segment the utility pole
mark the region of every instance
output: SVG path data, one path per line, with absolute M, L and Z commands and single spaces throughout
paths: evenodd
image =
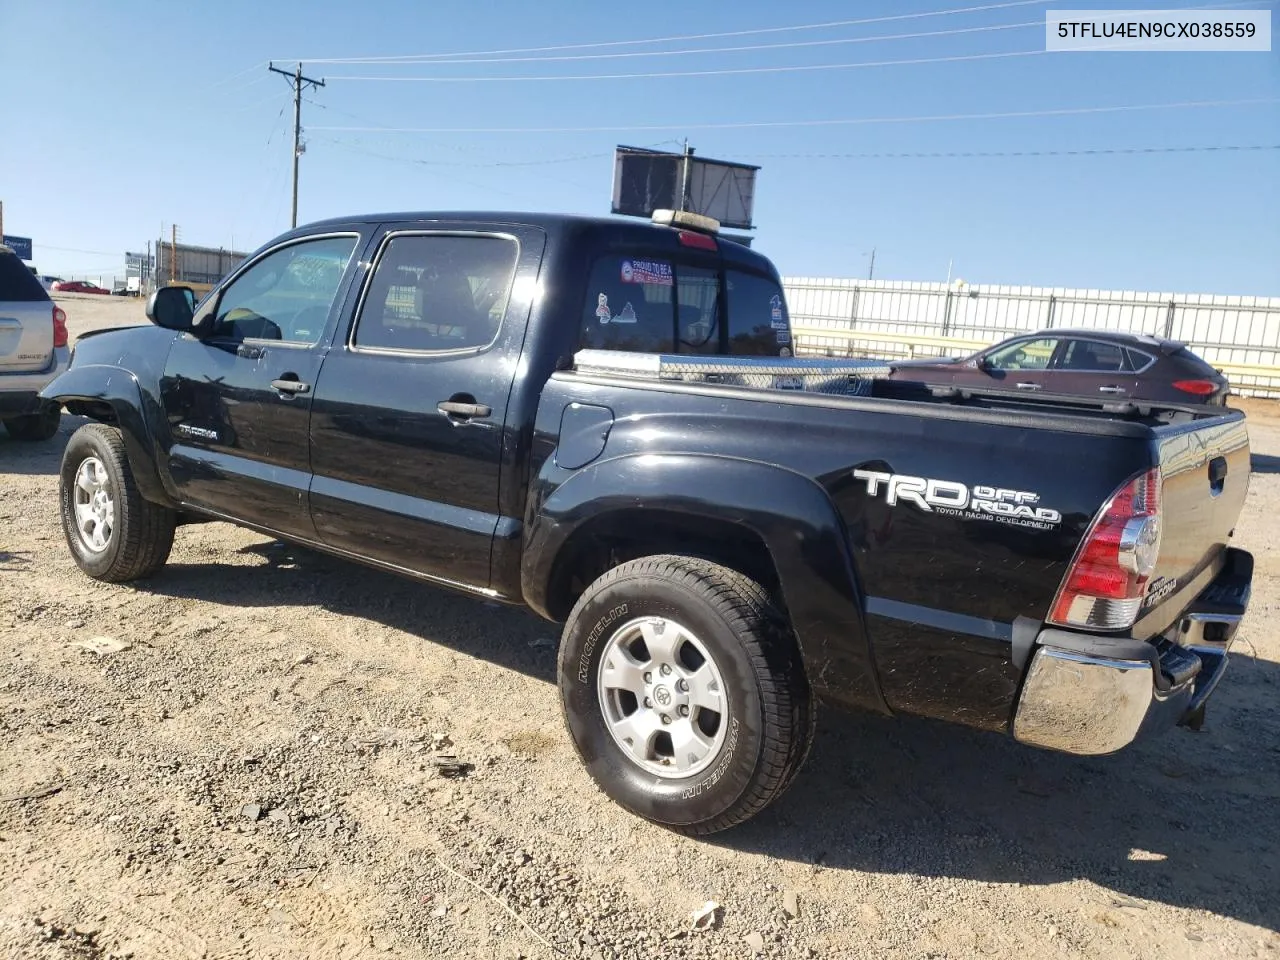
M 177 270 L 176 252 L 177 232 L 177 224 L 172 224 L 171 229 L 170 258 L 170 282 L 174 283 L 177 278 L 176 274 Z
M 325 86 L 324 81 L 303 77 L 300 60 L 292 73 L 275 67 L 269 62 L 269 71 L 281 74 L 291 81 L 294 91 L 294 136 L 291 227 L 297 227 L 299 161 L 302 150 L 301 137 L 301 113 L 302 91 L 306 84 L 317 88 Z
M 868 279 L 869 281 L 873 279 L 876 254 L 876 250 L 874 247 L 870 253 L 870 259 L 868 275 Z

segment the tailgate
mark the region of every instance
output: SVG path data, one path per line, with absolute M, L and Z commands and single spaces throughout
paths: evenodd
M 51 301 L 0 301 L 0 372 L 8 373 L 41 371 L 48 367 L 53 350 L 54 333 L 53 320 L 53 306 Z
M 1150 583 L 1142 617 L 1134 629 L 1137 636 L 1153 636 L 1169 626 L 1221 568 L 1229 538 L 1236 525 L 1246 497 L 1250 474 L 1249 442 L 1243 414 L 1234 411 L 1190 424 L 1156 428 L 1156 447 L 1163 480 L 1161 492 L 1161 538 L 1156 568 Z

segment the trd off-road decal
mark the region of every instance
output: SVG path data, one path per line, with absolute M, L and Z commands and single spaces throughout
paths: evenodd
M 974 520 L 990 521 L 1039 529 L 1051 529 L 1061 524 L 1062 516 L 1059 511 L 1038 505 L 1041 497 L 1033 492 L 980 485 L 972 487 L 957 482 L 857 469 L 852 472 L 856 479 L 865 481 L 868 495 L 874 497 L 882 493 L 890 507 L 902 502 L 910 503 L 925 512 Z

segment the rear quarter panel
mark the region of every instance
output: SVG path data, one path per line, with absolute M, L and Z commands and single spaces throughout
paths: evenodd
M 562 407 L 573 400 L 610 407 L 615 417 L 602 458 L 646 454 L 699 454 L 774 465 L 817 483 L 830 498 L 830 521 L 856 580 L 850 589 L 864 610 L 871 653 L 889 707 L 991 728 L 1006 725 L 1021 675 L 1010 654 L 1015 619 L 1043 620 L 1077 545 L 1097 509 L 1124 478 L 1151 463 L 1150 431 L 1137 425 L 1073 418 L 981 411 L 964 412 L 938 405 L 779 394 L 749 399 L 732 391 L 708 393 L 676 386 L 626 386 L 560 374 L 548 385 L 539 419 L 541 445 L 535 444 L 535 472 L 552 454 Z M 1061 515 L 1056 523 L 1028 525 L 1025 520 L 957 509 L 927 508 L 906 500 L 889 503 L 884 485 L 873 491 L 855 469 L 1029 494 L 1037 505 Z M 726 499 L 715 489 L 696 491 L 710 504 Z M 806 577 L 830 576 L 832 571 L 808 569 Z M 866 642 L 849 629 L 847 643 Z M 601 488 L 598 496 L 625 493 Z

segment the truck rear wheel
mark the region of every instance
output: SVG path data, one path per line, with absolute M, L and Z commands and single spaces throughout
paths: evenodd
M 813 736 L 814 710 L 799 653 L 787 626 L 760 584 L 724 566 L 691 557 L 662 555 L 621 564 L 591 584 L 575 606 L 566 625 L 559 655 L 559 684 L 566 723 L 579 754 L 600 788 L 622 806 L 642 817 L 692 836 L 720 831 L 751 818 L 784 792 L 802 764 Z
M 175 512 L 145 500 L 140 494 L 128 462 L 121 436 L 117 428 L 101 424 L 88 424 L 78 429 L 69 441 L 63 457 L 60 475 L 60 501 L 62 525 L 71 553 L 80 569 L 92 578 L 109 582 L 122 582 L 147 577 L 166 562 L 174 540 Z

